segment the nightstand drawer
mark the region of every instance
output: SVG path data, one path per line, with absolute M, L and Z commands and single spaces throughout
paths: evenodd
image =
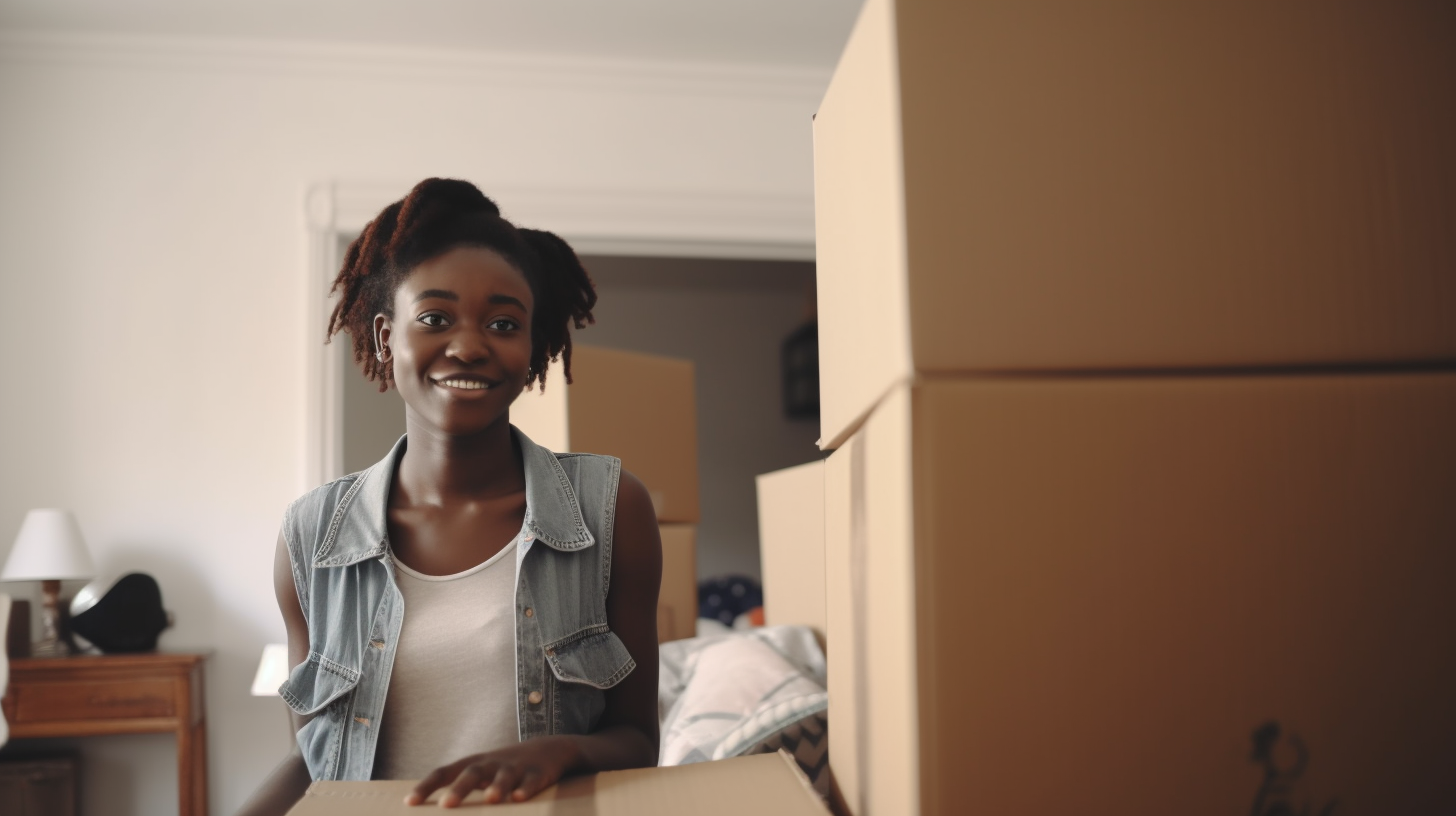
M 169 718 L 176 714 L 177 684 L 171 680 L 136 679 L 93 682 L 63 682 L 28 684 L 14 689 L 14 723 L 145 718 Z

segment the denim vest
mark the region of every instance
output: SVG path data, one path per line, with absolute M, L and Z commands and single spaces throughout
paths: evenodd
M 404 608 L 395 580 L 385 521 L 390 485 L 407 440 L 403 436 L 384 459 L 369 469 L 316 488 L 293 503 L 286 513 L 283 528 L 299 600 L 309 628 L 308 660 L 295 667 L 278 692 L 294 712 L 315 716 L 296 735 L 313 780 L 368 780 L 371 774 Z M 616 458 L 583 454 L 553 454 L 513 428 L 524 458 L 527 509 L 516 559 L 515 624 L 518 729 L 521 740 L 552 734 L 587 734 L 593 730 L 605 707 L 603 690 L 617 684 L 636 667 L 631 654 L 608 626 L 605 605 L 610 578 L 611 548 L 620 466 Z

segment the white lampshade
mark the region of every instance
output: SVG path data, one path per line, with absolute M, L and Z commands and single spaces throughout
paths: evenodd
M 29 511 L 0 574 L 0 580 L 9 581 L 87 579 L 94 576 L 94 565 L 74 515 L 69 511 L 57 509 L 34 509 Z
M 251 692 L 253 696 L 278 696 L 278 689 L 290 674 L 286 644 L 267 644 L 264 648 L 253 682 Z

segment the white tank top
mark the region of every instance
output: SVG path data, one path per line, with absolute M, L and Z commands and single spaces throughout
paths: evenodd
M 404 616 L 382 715 L 373 777 L 377 779 L 420 779 L 438 767 L 473 754 L 494 750 L 519 741 L 516 685 L 514 599 L 517 537 L 484 563 L 450 576 L 425 576 L 394 560 L 396 582 L 403 597 Z

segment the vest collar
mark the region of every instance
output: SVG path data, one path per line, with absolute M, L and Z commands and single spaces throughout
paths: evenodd
M 406 448 L 407 436 L 402 436 L 382 460 L 359 474 L 340 501 L 331 520 L 327 535 L 315 558 L 315 567 L 345 566 L 384 555 L 387 551 L 387 503 L 394 473 Z M 562 551 L 579 550 L 594 545 L 594 538 L 585 525 L 572 485 L 555 454 L 532 441 L 512 425 L 511 431 L 522 451 L 525 474 L 527 507 L 524 526 L 528 533 L 551 548 Z

